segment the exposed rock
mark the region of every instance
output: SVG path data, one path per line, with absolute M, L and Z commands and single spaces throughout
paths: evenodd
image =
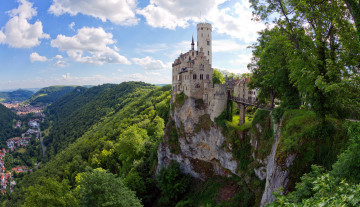
M 188 98 L 180 109 L 176 108 L 171 115 L 172 121 L 173 119 L 178 130 L 183 125 L 184 134 L 177 139 L 182 153 L 176 154 L 172 154 L 166 143 L 165 137 L 164 142 L 159 145 L 158 152 L 158 169 L 169 164 L 173 160 L 178 162 L 185 173 L 188 173 L 194 177 L 204 179 L 208 176 L 205 172 L 218 175 L 228 175 L 229 170 L 232 174 L 237 174 L 238 163 L 233 157 L 230 149 L 229 151 L 229 146 L 224 146 L 225 138 L 219 128 L 215 126 L 213 122 L 210 120 L 206 123 L 210 126 L 198 126 L 200 117 L 206 114 L 208 108 L 200 109 L 196 109 L 194 99 Z M 211 164 L 211 169 L 205 171 L 197 168 L 202 166 L 194 166 L 191 164 L 191 160 L 197 160 L 206 162 Z M 196 126 L 201 128 L 198 132 L 194 133 Z M 205 130 L 202 128 L 208 128 Z
M 284 170 L 282 169 L 286 169 L 291 166 L 296 156 L 297 155 L 291 155 L 287 157 L 285 163 L 283 164 L 284 166 L 279 165 L 276 161 L 275 157 L 277 149 L 280 139 L 280 130 L 281 132 L 279 125 L 275 124 L 274 125 L 274 132 L 276 132 L 274 138 L 275 138 L 275 142 L 272 147 L 271 153 L 269 156 L 268 162 L 266 168 L 266 184 L 264 192 L 262 198 L 260 207 L 261 206 L 265 206 L 269 203 L 273 202 L 275 199 L 273 192 L 275 192 L 279 189 L 286 186 L 289 180 L 288 179 L 289 172 L 288 170 Z
M 191 98 L 187 98 L 183 105 L 175 108 L 171 113 L 171 120 L 178 131 L 178 135 L 176 145 L 176 152 L 173 150 L 174 146 L 168 142 L 169 134 L 166 130 L 163 142 L 159 145 L 158 152 L 158 166 L 157 171 L 161 168 L 169 165 L 171 161 L 177 161 L 184 173 L 187 173 L 196 178 L 204 180 L 213 175 L 229 176 L 233 174 L 240 176 L 250 186 L 254 178 L 238 171 L 239 162 L 234 158 L 232 153 L 233 147 L 228 143 L 221 130 L 214 122 L 214 117 L 218 116 L 221 108 L 225 109 L 226 103 L 222 106 L 218 108 L 214 108 L 215 104 L 211 104 L 199 107 L 196 107 L 195 100 Z M 280 139 L 280 128 L 278 124 L 273 124 L 274 137 L 267 149 L 269 155 L 260 152 L 266 140 L 260 140 L 260 135 L 268 130 L 267 128 L 258 123 L 254 125 L 257 134 L 251 133 L 246 135 L 251 135 L 250 145 L 252 146 L 253 168 L 256 177 L 262 180 L 266 180 L 266 185 L 261 200 L 261 207 L 275 200 L 273 193 L 281 187 L 286 187 L 288 183 L 288 176 L 289 174 L 288 167 L 292 165 L 296 155 L 288 156 L 284 163 L 278 164 L 276 160 L 276 155 L 277 149 Z M 263 189 L 251 189 L 255 192 L 261 192 Z M 260 197 L 257 197 L 258 201 L 260 201 Z

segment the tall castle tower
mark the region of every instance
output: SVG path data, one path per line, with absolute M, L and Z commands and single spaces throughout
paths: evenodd
M 212 25 L 208 23 L 200 23 L 198 24 L 197 25 L 197 50 L 200 51 L 201 51 L 201 47 L 203 50 L 203 52 L 209 61 L 209 64 L 212 65 Z

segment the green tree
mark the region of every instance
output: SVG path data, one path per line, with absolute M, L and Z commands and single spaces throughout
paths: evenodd
M 281 99 L 281 106 L 284 108 L 297 108 L 300 106 L 301 102 L 298 90 L 290 82 L 289 76 L 290 72 L 290 66 L 288 60 L 288 54 L 292 49 L 291 45 L 283 31 L 276 27 L 270 30 L 265 30 L 260 33 L 260 37 L 258 39 L 258 43 L 253 46 L 254 50 L 253 51 L 254 58 L 252 58 L 252 63 L 248 65 L 249 68 L 253 73 L 249 84 L 250 88 L 258 88 L 259 92 L 258 97 L 260 101 L 270 100 L 271 107 L 274 107 L 274 102 L 275 98 Z
M 343 3 L 339 0 L 321 2 L 310 0 L 250 0 L 255 13 L 265 19 L 273 13 L 278 13 L 284 21 L 280 20 L 275 22 L 278 27 L 284 30 L 292 44 L 293 52 L 288 56 L 290 67 L 290 79 L 324 124 L 326 114 L 332 113 L 336 115 L 341 115 L 340 108 L 349 107 L 353 102 L 358 103 L 359 97 L 359 78 L 357 73 L 359 54 L 359 45 L 358 40 L 352 38 L 356 34 L 353 26 L 349 19 L 349 14 L 347 9 Z M 353 91 L 356 95 L 351 95 L 348 91 Z
M 103 206 L 126 207 L 133 207 L 142 206 L 140 200 L 136 197 L 134 192 L 128 189 L 123 183 L 121 179 L 112 174 L 101 168 L 98 168 L 94 170 L 78 174 L 76 178 L 77 187 L 76 188 L 76 192 L 78 195 L 80 202 L 80 206 L 93 207 Z
M 143 152 L 144 143 L 148 138 L 147 131 L 138 127 L 135 125 L 129 127 L 120 135 L 119 140 L 116 146 L 115 145 L 116 151 L 116 153 L 119 154 L 119 159 L 122 163 L 122 173 L 126 173 L 130 171 L 131 168 L 134 161 L 135 160 L 140 158 Z
M 352 123 L 348 130 L 351 137 L 350 140 L 350 144 L 348 148 L 339 156 L 338 161 L 334 164 L 333 169 L 331 173 L 334 177 L 337 177 L 346 178 L 348 181 L 356 183 L 360 183 L 360 124 L 358 123 Z
M 223 84 L 225 81 L 223 73 L 218 69 L 215 69 L 214 67 L 213 72 L 213 87 L 216 84 Z
M 42 180 L 41 184 L 37 184 L 29 187 L 26 191 L 26 195 L 25 206 L 34 207 L 38 207 L 59 206 L 57 207 L 66 206 L 77 206 L 77 201 L 70 190 L 70 187 L 67 180 L 63 180 L 60 184 L 56 179 L 52 178 L 48 178 L 42 177 L 41 180 Z
M 355 23 L 355 25 L 357 29 L 358 38 L 360 41 L 360 1 L 354 0 L 345 0 L 345 2 L 348 8 Z
M 162 168 L 157 176 L 158 184 L 160 189 L 162 193 L 162 197 L 160 199 L 159 203 L 164 206 L 173 206 L 178 202 L 182 195 L 186 192 L 189 187 L 191 180 L 190 176 L 181 172 L 179 163 L 175 162 L 173 162 L 166 168 Z

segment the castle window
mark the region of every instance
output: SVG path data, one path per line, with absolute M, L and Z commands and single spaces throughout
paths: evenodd
M 197 79 L 196 74 L 193 74 L 193 79 L 196 80 Z
M 207 74 L 206 77 L 207 80 L 209 80 L 209 74 Z
M 208 50 L 208 55 L 210 55 L 209 52 Z
M 194 56 L 194 52 L 192 52 L 192 56 Z
M 203 74 L 200 74 L 200 80 L 203 80 Z
M 203 30 L 203 27 L 201 27 L 201 30 Z
M 204 70 L 204 65 L 202 64 L 200 64 L 199 68 L 200 70 Z
M 210 45 L 210 41 L 207 41 L 207 45 Z

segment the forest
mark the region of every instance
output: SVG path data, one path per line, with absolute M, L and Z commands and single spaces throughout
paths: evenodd
M 236 124 L 239 117 L 238 111 L 230 100 L 226 110 L 212 122 L 202 119 L 197 126 L 198 131 L 210 126 L 219 127 L 233 148 L 231 154 L 240 162 L 239 171 L 244 177 L 235 176 L 223 177 L 214 175 L 205 181 L 197 180 L 182 172 L 178 162 L 172 162 L 167 168 L 157 169 L 158 147 L 166 134 L 174 152 L 179 151 L 178 138 L 181 134 L 169 116 L 174 107 L 180 107 L 187 99 L 184 94 L 176 95 L 174 103 L 170 104 L 171 85 L 161 87 L 141 82 L 126 82 L 119 84 L 107 84 L 91 87 L 50 88 L 40 91 L 29 100 L 33 104 L 50 104 L 45 111 L 46 119 L 42 127 L 47 152 L 44 158 L 40 152 L 32 154 L 42 163 L 30 173 L 15 179 L 17 184 L 12 194 L 0 197 L 4 206 L 184 206 L 258 206 L 265 183 L 254 176 L 253 168 L 259 164 L 252 154 L 265 159 L 271 150 L 274 136 L 273 126 L 278 125 L 281 132 L 276 151 L 276 162 L 285 166 L 288 157 L 295 154 L 296 158 L 291 166 L 283 167 L 289 171 L 289 185 L 275 193 L 276 200 L 267 206 L 360 206 L 360 79 L 359 75 L 360 43 L 360 6 L 353 0 L 316 1 L 312 0 L 250 0 L 256 21 L 269 21 L 268 28 L 260 32 L 256 43 L 252 45 L 252 59 L 248 66 L 252 74 L 244 74 L 250 78 L 250 87 L 258 90 L 258 101 L 270 108 L 265 110 L 247 109 L 246 122 L 242 127 Z M 14 119 L 14 115 L 0 105 L 0 128 Z M 225 76 L 237 78 L 236 75 L 214 70 L 213 84 L 225 83 Z M 232 198 L 221 199 L 219 188 L 227 184 L 235 192 Z M 258 139 L 260 150 L 256 151 L 251 148 L 251 138 L 246 133 L 251 134 Z M 4 131 L 2 136 L 8 136 L 12 131 Z M 263 131 L 256 130 L 259 125 L 264 125 Z M 204 162 L 200 167 L 206 168 Z M 41 150 L 37 148 L 28 151 Z
M 8 92 L 0 92 L 0 102 L 9 102 L 20 101 L 18 102 L 24 101 L 29 98 L 34 94 L 33 92 L 28 90 L 19 89 L 14 91 Z
M 71 92 L 77 86 L 49 86 L 51 87 L 46 87 L 41 89 L 34 94 L 28 99 L 24 102 L 35 106 L 45 106 L 50 104 L 54 102 L 58 99 L 63 96 L 69 92 Z
M 282 132 L 280 144 L 280 157 L 296 152 L 302 160 L 295 161 L 297 176 L 297 184 L 284 196 L 280 188 L 276 201 L 269 206 L 359 206 L 360 181 L 357 175 L 360 171 L 359 164 L 359 134 L 360 130 L 359 117 L 360 80 L 359 73 L 360 44 L 359 39 L 359 4 L 351 0 L 322 1 L 298 0 L 283 1 L 279 0 L 250 0 L 254 13 L 262 20 L 269 21 L 275 17 L 271 27 L 260 32 L 258 40 L 252 47 L 253 51 L 252 61 L 248 66 L 252 73 L 250 86 L 259 89 L 258 99 L 274 107 L 274 102 L 280 101 L 280 107 L 275 108 L 272 112 L 275 118 L 282 121 Z

